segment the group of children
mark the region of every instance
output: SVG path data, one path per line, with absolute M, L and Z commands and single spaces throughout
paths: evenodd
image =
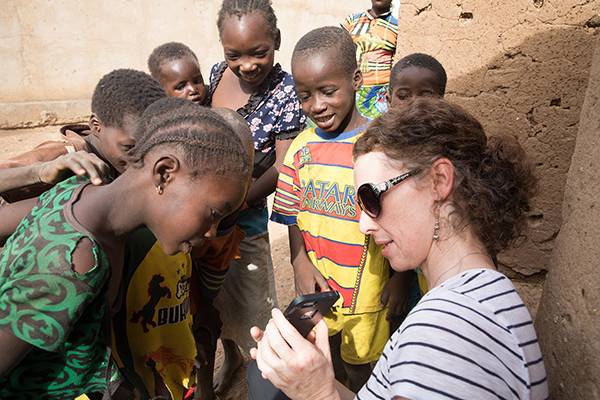
M 277 303 L 267 227 L 269 216 L 265 198 L 275 192 L 271 220 L 287 225 L 297 294 L 336 289 L 343 299 L 327 318 L 337 378 L 356 392 L 366 381 L 391 332 L 420 294 L 414 275 L 393 273 L 374 240 L 358 231 L 359 212 L 353 180 L 352 146 L 373 117 L 419 96 L 443 97 L 447 78 L 443 67 L 434 57 L 418 53 L 401 58 L 391 69 L 398 30 L 388 0 L 373 0 L 371 10 L 351 16 L 339 27 L 318 28 L 304 35 L 294 47 L 291 75 L 273 61 L 282 39 L 270 0 L 224 0 L 216 22 L 226 60 L 213 66 L 206 85 L 197 57 L 187 45 L 171 42 L 157 47 L 148 58 L 149 74 L 128 69 L 115 70 L 101 78 L 94 90 L 89 124 L 62 127 L 60 140 L 45 142 L 30 151 L 0 163 L 0 190 L 4 203 L 0 209 L 0 241 L 5 242 L 0 261 L 0 349 L 5 356 L 0 360 L 0 398 L 174 398 L 212 399 L 225 390 L 254 342 L 248 332 L 253 325 L 264 326 Z M 224 363 L 217 378 L 212 376 L 218 337 L 224 348 Z

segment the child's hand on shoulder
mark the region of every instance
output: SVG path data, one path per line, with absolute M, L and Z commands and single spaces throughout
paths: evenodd
M 65 154 L 51 161 L 38 164 L 38 177 L 40 182 L 50 184 L 54 184 L 58 182 L 63 178 L 65 173 L 70 171 L 79 176 L 89 176 L 91 183 L 95 185 L 99 185 L 103 183 L 105 178 L 110 175 L 110 170 L 109 166 L 94 154 L 83 151 L 77 151 L 77 152 Z

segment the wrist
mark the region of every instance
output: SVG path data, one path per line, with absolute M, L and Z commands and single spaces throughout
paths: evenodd
M 30 181 L 32 184 L 41 183 L 46 183 L 43 178 L 42 175 L 42 165 L 43 164 L 40 163 L 33 165 L 30 172 Z
M 340 394 L 337 389 L 336 386 L 334 378 L 332 378 L 332 380 L 324 389 L 320 394 L 314 397 L 314 399 L 321 400 L 341 400 L 341 398 Z
M 313 267 L 314 267 L 312 263 L 308 257 L 305 258 L 299 257 L 292 261 L 292 264 L 294 271 L 304 271 L 308 270 Z

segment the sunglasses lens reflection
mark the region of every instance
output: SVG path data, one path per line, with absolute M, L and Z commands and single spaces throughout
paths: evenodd
M 372 187 L 368 184 L 362 184 L 358 190 L 358 194 L 359 204 L 364 212 L 371 217 L 375 218 L 379 215 L 380 209 L 379 199 L 374 192 Z

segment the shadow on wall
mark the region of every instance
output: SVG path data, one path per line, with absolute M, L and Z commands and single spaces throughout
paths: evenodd
M 463 106 L 475 115 L 483 124 L 488 135 L 501 134 L 516 135 L 534 162 L 539 182 L 539 189 L 528 217 L 529 229 L 527 236 L 515 248 L 500 254 L 499 259 L 502 271 L 512 278 L 533 314 L 536 312 L 554 241 L 560 228 L 563 192 L 577 133 L 579 117 L 585 94 L 595 41 L 600 30 L 583 21 L 581 25 L 550 30 L 528 37 L 517 46 L 497 55 L 483 68 L 449 81 L 446 98 Z

